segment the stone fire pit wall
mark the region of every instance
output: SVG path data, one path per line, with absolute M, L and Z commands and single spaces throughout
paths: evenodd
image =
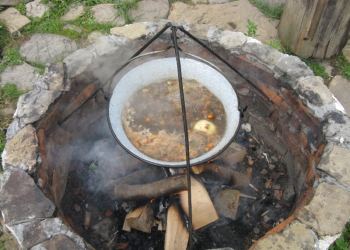
M 290 217 L 275 227 L 251 247 L 255 249 L 266 249 L 271 246 L 282 250 L 287 246 L 291 249 L 325 249 L 341 232 L 350 215 L 350 173 L 347 169 L 350 141 L 349 117 L 345 115 L 342 107 L 324 84 L 322 78 L 315 77 L 312 72 L 299 58 L 283 54 L 239 32 L 223 31 L 204 25 L 195 25 L 184 23 L 184 27 L 195 36 L 208 44 L 235 68 L 246 76 L 253 85 L 249 84 L 216 59 L 208 52 L 180 34 L 179 42 L 182 49 L 212 62 L 219 67 L 234 85 L 242 105 L 248 106 L 245 116 L 256 133 L 260 135 L 282 155 L 288 170 L 289 178 L 298 179 L 294 182 L 298 199 L 294 211 Z M 88 131 L 99 125 L 102 132 L 110 133 L 101 118 L 105 110 L 101 111 L 98 106 L 105 101 L 101 92 L 96 97 L 89 101 L 91 110 L 81 110 L 81 115 L 84 119 L 75 120 L 75 126 L 59 125 L 58 121 L 77 108 L 79 104 L 96 91 L 98 85 L 106 80 L 112 71 L 124 63 L 137 48 L 164 26 L 167 21 L 163 20 L 158 23 L 137 23 L 133 32 L 120 36 L 112 35 L 100 37 L 94 45 L 78 50 L 59 63 L 47 66 L 45 75 L 36 82 L 34 89 L 20 98 L 14 120 L 8 130 L 7 136 L 8 140 L 3 155 L 3 164 L 4 171 L 1 176 L 0 207 L 7 225 L 25 249 L 37 249 L 55 244 L 63 244 L 66 249 L 87 249 L 91 248 L 84 240 L 69 229 L 61 219 L 60 205 L 65 189 L 72 149 L 67 142 L 73 139 L 79 140 L 78 136 L 88 136 Z M 151 46 L 148 51 L 163 49 L 169 44 L 167 33 Z M 164 56 L 174 55 L 168 52 Z

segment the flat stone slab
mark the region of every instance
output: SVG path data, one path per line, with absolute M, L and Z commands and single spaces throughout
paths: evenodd
M 0 86 L 6 85 L 4 84 L 9 83 L 15 84 L 18 89 L 23 91 L 27 91 L 32 89 L 34 84 L 38 78 L 39 74 L 37 72 L 38 69 L 26 63 L 24 63 L 24 64 L 11 67 L 7 67 L 3 73 L 2 72 L 1 77 Z
M 347 114 L 350 115 L 350 101 L 348 93 L 350 93 L 350 80 L 347 79 L 342 77 L 338 75 L 334 77 L 330 83 L 329 88 L 330 90 L 342 105 L 344 108 Z
M 55 210 L 55 206 L 43 193 L 37 186 L 34 182 L 32 178 L 25 172 L 21 170 L 13 170 L 10 175 L 8 180 L 4 186 L 0 194 L 0 208 L 5 220 L 7 225 L 15 224 L 16 222 L 31 221 L 40 218 L 40 219 L 52 217 Z
M 311 231 L 308 227 L 297 221 L 294 221 L 287 227 L 279 233 L 275 235 L 270 235 L 264 238 L 258 242 L 254 249 L 255 250 L 280 249 L 303 250 L 311 250 L 315 249 L 315 243 L 316 243 Z
M 328 173 L 328 174 L 336 179 L 342 184 L 346 186 L 350 186 L 350 171 L 349 167 L 350 157 L 350 150 L 348 149 L 337 146 L 334 146 L 332 150 L 329 154 L 329 155 L 322 159 L 318 165 L 317 168 L 322 170 Z
M 161 20 L 162 19 L 166 18 L 169 12 L 169 1 L 167 0 L 143 0 L 139 2 L 138 3 L 138 8 L 130 10 L 130 15 L 134 20 L 136 22 L 157 22 Z
M 62 92 L 55 90 L 48 90 L 35 88 L 24 95 L 20 96 L 17 105 L 17 110 L 14 116 L 20 118 L 22 123 L 26 124 L 30 124 L 40 119 L 44 115 L 48 108 L 53 102 Z
M 41 0 L 35 0 L 35 1 L 27 3 L 25 6 L 26 8 L 26 16 L 35 17 L 41 18 L 49 9 L 50 8 L 46 5 L 41 3 Z
M 78 5 L 80 6 L 70 7 L 70 8 L 68 12 L 63 15 L 60 19 L 64 21 L 69 21 L 74 20 L 84 13 L 85 11 L 85 7 L 82 5 Z
M 66 75 L 64 63 L 62 62 L 58 62 L 60 63 L 54 63 L 48 64 L 46 68 L 43 77 L 43 82 L 47 85 L 48 89 L 48 90 L 63 91 L 69 91 L 70 89 L 70 85 L 66 79 Z
M 125 21 L 123 17 L 119 16 L 118 11 L 119 10 L 115 9 L 113 4 L 98 4 L 100 5 L 96 5 L 91 8 L 91 13 L 92 11 L 95 21 L 96 21 L 100 23 L 106 23 L 108 22 L 115 25 L 119 25 L 120 26 L 125 25 Z
M 297 216 L 300 221 L 306 225 L 312 227 L 316 231 L 319 236 L 334 235 L 342 232 L 343 229 L 350 216 L 350 209 L 349 205 L 350 199 L 350 192 L 343 189 L 335 185 L 326 183 L 321 183 L 317 188 L 314 196 L 309 204 L 301 209 Z
M 76 250 L 80 250 L 84 249 L 82 248 L 76 244 L 69 238 L 65 235 L 59 234 L 61 235 L 56 235 L 54 236 L 50 239 L 46 241 L 31 248 L 31 250 L 36 250 L 51 249 L 55 250 L 56 248 L 57 250 L 62 249 Z
M 67 226 L 63 224 L 61 219 L 57 218 L 48 218 L 43 220 L 26 223 L 10 226 L 11 230 L 14 231 L 20 243 L 24 249 L 33 249 L 34 246 L 36 250 L 39 246 L 43 247 L 42 243 L 45 243 L 44 246 L 49 246 L 46 244 L 50 243 L 50 244 L 49 248 L 43 248 L 46 249 L 52 249 L 50 247 L 57 246 L 56 244 L 59 243 L 59 244 L 63 243 L 61 239 L 65 240 L 67 244 L 60 248 L 53 248 L 56 249 L 86 249 L 85 244 L 81 237 L 73 233 Z M 57 240 L 51 241 L 52 238 L 59 239 L 57 242 Z
M 25 16 L 21 14 L 20 13 L 18 10 L 12 7 L 10 7 L 4 11 L 0 12 L 0 20 L 4 22 L 6 25 L 11 35 L 15 36 L 18 35 L 18 31 L 19 31 L 26 25 L 30 23 L 30 20 Z M 0 1 L 0 5 L 2 5 L 1 3 Z
M 34 127 L 29 125 L 22 129 L 11 139 L 6 143 L 5 149 L 5 153 L 3 156 L 4 168 L 5 170 L 10 167 L 14 167 L 32 171 L 35 169 L 37 162 L 38 140 L 36 135 L 36 131 Z
M 41 63 L 45 64 L 62 60 L 67 56 L 78 49 L 78 45 L 75 41 L 64 36 L 52 34 L 34 34 L 30 39 L 30 40 L 23 44 L 20 48 L 20 52 L 21 56 L 25 57 L 25 60 L 31 62 Z
M 345 56 L 348 61 L 350 61 L 350 39 L 349 39 L 346 45 L 343 49 L 342 52 L 344 56 Z
M 228 3 L 209 5 L 201 4 L 203 5 L 188 5 L 181 2 L 177 2 L 173 3 L 168 18 L 170 21 L 179 23 L 184 22 L 192 23 L 207 24 L 222 30 L 226 30 L 247 33 L 247 19 L 249 19 L 253 22 L 258 25 L 257 30 L 258 37 L 254 37 L 261 41 L 266 42 L 278 40 L 277 30 L 276 28 L 279 22 L 278 20 L 272 20 L 266 17 L 254 6 L 247 0 L 239 0 Z
M 146 37 L 148 33 L 146 29 L 147 26 L 146 23 L 135 23 L 121 27 L 115 27 L 111 29 L 110 28 L 110 33 L 116 35 L 124 36 L 125 37 L 132 40 L 139 39 L 143 37 Z
M 21 2 L 23 2 L 23 0 L 0 0 L 0 5 L 9 6 L 13 6 Z

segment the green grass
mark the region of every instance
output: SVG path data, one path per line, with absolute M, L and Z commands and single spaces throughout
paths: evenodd
M 2 22 L 0 22 L 0 55 L 2 51 L 8 43 L 12 40 L 11 36 L 7 30 L 5 24 Z
M 268 45 L 273 48 L 281 52 L 283 52 L 282 46 L 281 44 L 281 40 L 276 40 L 269 42 L 265 42 L 264 44 Z
M 0 64 L 0 73 L 1 73 L 9 66 L 11 66 L 23 64 L 24 60 L 23 56 L 22 58 L 19 52 L 19 48 L 17 47 L 9 47 L 11 48 L 7 48 L 4 52 L 4 56 L 1 63 Z
M 325 79 L 328 79 L 330 77 L 328 73 L 325 72 L 325 67 L 320 65 L 319 63 L 310 59 L 306 59 L 298 57 L 303 61 L 304 61 L 307 65 L 313 72 L 315 76 L 319 76 Z
M 350 63 L 341 52 L 335 59 L 335 62 L 336 66 L 340 68 L 342 72 L 341 73 L 344 78 L 350 79 Z
M 2 87 L 0 89 L 0 108 L 2 108 L 9 104 L 9 103 L 14 101 L 18 99 L 19 97 L 20 96 L 26 92 L 24 91 L 18 90 L 15 84 L 7 83 Z
M 348 222 L 345 226 L 345 227 L 341 235 L 334 243 L 329 249 L 330 250 L 348 250 L 350 243 L 350 223 Z
M 246 26 L 248 30 L 246 34 L 244 34 L 250 37 L 257 36 L 257 27 L 258 25 L 253 22 L 249 19 L 247 19 L 247 26 Z
M 283 4 L 274 6 L 275 7 L 271 7 L 267 4 L 263 2 L 261 1 L 263 0 L 249 0 L 249 2 L 255 6 L 266 16 L 273 19 L 281 19 L 281 17 L 283 13 L 284 6 Z

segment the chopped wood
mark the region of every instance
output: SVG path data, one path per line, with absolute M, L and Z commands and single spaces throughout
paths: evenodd
M 239 196 L 245 198 L 253 199 L 257 199 L 257 197 L 244 194 L 240 193 Z
M 217 211 L 220 215 L 224 216 L 233 220 L 235 221 L 238 208 L 240 195 L 240 191 L 234 189 L 228 188 L 221 190 L 221 192 L 215 197 L 214 201 L 215 207 Z
M 221 154 L 216 158 L 215 159 L 219 160 L 229 165 L 232 165 L 243 161 L 245 156 L 246 156 L 246 148 L 239 144 L 234 142 L 235 143 L 231 143 L 229 147 Z
M 128 227 L 136 229 L 146 233 L 151 233 L 151 227 L 156 226 L 155 211 L 155 206 L 150 203 L 147 203 L 147 204 L 129 212 L 125 219 L 125 222 L 123 228 L 128 229 Z
M 121 178 L 115 180 L 111 180 L 106 184 L 104 189 L 106 192 L 110 197 L 114 197 L 114 190 L 116 186 L 123 184 L 133 185 L 138 184 L 142 184 L 156 181 L 167 177 L 167 176 L 163 168 L 156 166 L 149 165 L 146 169 L 139 170 Z
M 91 212 L 86 210 L 85 213 L 84 226 L 87 231 L 90 225 L 91 217 Z
M 115 187 L 115 199 L 122 201 L 133 200 L 149 200 L 171 194 L 177 193 L 181 191 L 187 190 L 188 187 L 187 182 L 187 178 L 185 174 L 180 174 L 178 175 L 169 177 L 155 182 L 138 185 L 134 185 L 122 184 Z
M 250 181 L 250 177 L 247 175 L 218 165 L 214 163 L 205 163 L 193 169 L 192 167 L 193 172 L 199 173 L 200 176 L 209 179 L 213 180 L 218 181 L 225 185 L 229 185 L 237 189 L 242 189 L 249 186 Z
M 256 187 L 251 184 L 248 185 L 253 188 L 256 192 L 260 192 L 259 191 Z
M 195 178 L 191 177 L 191 192 L 192 214 L 192 224 L 194 231 L 213 222 L 218 219 L 218 215 L 214 206 L 205 187 L 198 181 Z M 188 193 L 187 191 L 180 194 L 181 205 L 187 216 L 189 215 L 188 200 Z
M 268 189 L 270 187 L 272 180 L 273 179 L 269 179 L 265 184 L 265 188 Z
M 173 205 L 172 205 L 168 208 L 167 215 L 167 222 L 164 249 L 167 250 L 186 250 L 189 238 L 189 233 L 186 228 L 182 219 L 179 211 L 178 208 Z

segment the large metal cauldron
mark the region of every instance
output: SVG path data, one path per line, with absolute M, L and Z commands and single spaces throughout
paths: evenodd
M 113 85 L 116 85 L 109 101 L 107 115 L 110 127 L 113 134 L 122 147 L 130 153 L 141 160 L 155 165 L 167 167 L 186 167 L 186 161 L 174 162 L 161 161 L 150 157 L 139 151 L 128 139 L 123 129 L 122 120 L 122 111 L 127 100 L 131 97 L 134 92 L 155 82 L 171 79 L 178 79 L 176 57 L 153 60 L 140 65 L 127 72 L 117 83 L 113 81 Z M 240 113 L 238 109 L 238 101 L 236 93 L 227 79 L 217 70 L 205 63 L 196 60 L 181 58 L 181 67 L 183 79 L 194 79 L 198 82 L 204 85 L 217 97 L 221 100 L 225 110 L 227 118 L 226 130 L 220 143 L 211 150 L 200 156 L 189 161 L 191 166 L 200 164 L 211 159 L 220 154 L 223 150 L 227 148 L 234 138 L 240 122 Z M 186 106 L 186 109 L 190 109 L 190 106 Z

